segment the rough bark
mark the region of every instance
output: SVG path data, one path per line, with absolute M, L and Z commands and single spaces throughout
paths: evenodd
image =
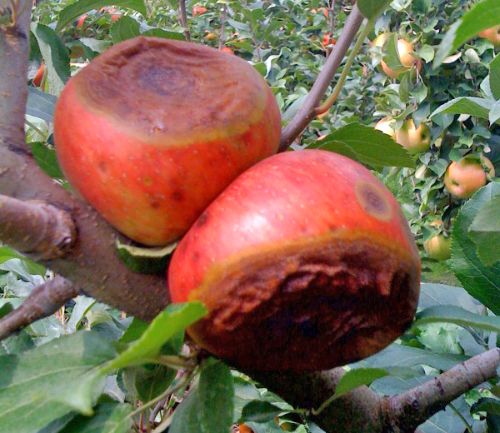
M 0 340 L 18 329 L 28 325 L 39 319 L 50 315 L 54 313 L 58 310 L 59 306 L 63 305 L 78 294 L 78 291 L 71 282 L 59 276 L 55 276 L 54 278 L 35 288 L 27 299 L 19 307 L 8 314 L 0 320 Z
M 42 201 L 23 201 L 0 194 L 0 239 L 20 252 L 28 254 L 35 259 L 46 260 L 62 257 L 70 250 L 76 239 L 76 228 L 69 214 L 65 211 Z

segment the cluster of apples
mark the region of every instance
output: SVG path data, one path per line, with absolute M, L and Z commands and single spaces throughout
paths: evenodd
M 170 297 L 175 303 L 201 299 L 210 313 L 187 331 L 198 345 L 240 367 L 257 370 L 313 370 L 329 368 L 369 356 L 397 338 L 413 319 L 419 292 L 420 260 L 413 237 L 393 195 L 369 170 L 352 160 L 327 151 L 312 150 L 278 153 L 281 128 L 280 112 L 272 92 L 262 77 L 244 60 L 198 44 L 140 36 L 113 46 L 70 79 L 60 97 L 55 112 L 55 141 L 58 158 L 70 184 L 118 230 L 139 243 L 154 246 L 179 241 L 167 272 Z

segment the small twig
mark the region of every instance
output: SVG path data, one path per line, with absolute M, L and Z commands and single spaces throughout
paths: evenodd
M 78 294 L 78 291 L 72 283 L 57 274 L 54 278 L 35 288 L 19 307 L 8 314 L 0 320 L 0 340 L 4 339 L 14 332 L 24 327 L 29 325 L 35 321 L 48 316 L 54 313 L 63 305 Z
M 179 0 L 179 19 L 180 23 L 183 28 L 184 34 L 187 41 L 190 41 L 191 39 L 189 27 L 187 21 L 186 3 L 185 0 Z
M 71 216 L 67 212 L 52 205 L 41 201 L 23 201 L 0 194 L 0 241 L 34 258 L 47 260 L 62 257 L 68 253 L 76 239 L 76 228 Z
M 225 39 L 226 41 L 225 34 L 225 24 L 227 16 L 227 4 L 224 4 L 222 10 L 221 9 L 220 24 L 221 22 L 219 41 L 219 47 L 218 45 L 219 51 L 225 44 Z
M 374 21 L 368 21 L 363 30 L 359 35 L 357 39 L 356 43 L 350 54 L 344 67 L 341 75 L 332 93 L 325 102 L 315 109 L 316 114 L 318 115 L 326 113 L 333 105 L 336 101 L 344 85 L 353 63 L 356 56 L 360 50 L 366 38 L 370 32 L 374 24 Z
M 151 412 L 149 419 L 149 424 L 152 425 L 153 425 L 159 412 L 163 409 L 168 400 L 168 398 L 166 398 L 159 401 Z
M 317 78 L 299 111 L 281 133 L 280 151 L 285 151 L 308 125 L 316 115 L 315 109 L 318 105 L 325 94 L 331 82 L 347 51 L 360 27 L 363 20 L 363 16 L 355 4 L 351 13 L 347 19 L 344 28 L 332 53 L 328 57 L 324 66 Z

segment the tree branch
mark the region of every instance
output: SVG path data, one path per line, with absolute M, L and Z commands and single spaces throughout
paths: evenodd
M 179 20 L 183 28 L 185 37 L 187 41 L 191 40 L 189 27 L 187 21 L 186 3 L 185 0 L 179 0 Z
M 294 117 L 282 132 L 280 146 L 280 151 L 286 150 L 316 116 L 315 108 L 319 105 L 344 57 L 363 21 L 363 16 L 355 4 L 348 18 L 333 51 L 328 57 L 324 66 L 313 85 L 303 104 Z
M 70 215 L 65 211 L 42 201 L 23 201 L 5 196 L 0 194 L 0 241 L 11 246 L 20 252 L 29 254 L 35 259 L 52 259 L 64 256 L 69 250 L 76 240 L 76 229 Z
M 471 358 L 429 381 L 402 394 L 387 399 L 385 404 L 386 422 L 396 433 L 412 433 L 417 427 L 434 414 L 443 409 L 449 403 L 467 391 L 496 376 L 500 361 L 500 349 L 495 348 Z
M 55 313 L 59 307 L 77 295 L 78 291 L 71 282 L 57 275 L 54 278 L 35 288 L 19 307 L 8 314 L 0 320 L 0 340 L 7 337 L 12 333 L 21 328 L 27 326 L 37 320 Z

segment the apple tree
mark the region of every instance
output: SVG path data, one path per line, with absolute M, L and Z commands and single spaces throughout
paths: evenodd
M 500 425 L 498 384 L 500 313 L 499 183 L 500 157 L 500 65 L 499 48 L 500 5 L 497 0 L 357 0 L 200 1 L 114 0 L 40 1 L 0 0 L 0 353 L 0 432 L 84 432 L 257 433 L 286 431 L 305 432 L 496 432 Z M 56 158 L 54 138 L 54 109 L 70 78 L 111 47 L 140 36 L 204 44 L 246 61 L 269 84 L 282 116 L 278 151 L 300 164 L 300 152 L 312 148 L 343 155 L 364 165 L 395 195 L 420 251 L 422 274 L 417 314 L 396 341 L 372 356 L 329 370 L 306 372 L 275 368 L 270 371 L 252 369 L 261 354 L 258 347 L 245 355 L 245 367 L 236 368 L 195 345 L 187 332 L 208 318 L 204 302 L 170 303 L 165 275 L 177 243 L 150 247 L 132 241 L 113 228 L 67 181 Z M 352 186 L 344 179 L 330 185 L 318 175 L 315 183 L 325 190 L 347 192 Z M 321 359 L 325 347 L 306 345 L 295 357 Z M 359 299 L 360 307 L 374 317 L 383 309 L 368 298 Z M 320 211 L 311 208 L 301 214 L 301 226 L 312 225 Z M 354 277 L 361 276 L 371 260 L 357 257 Z M 142 92 L 127 84 L 130 100 L 141 100 Z M 271 327 L 256 338 L 277 339 L 276 329 Z M 342 216 L 362 225 L 350 209 L 342 209 Z M 384 310 L 385 320 L 398 311 L 398 304 Z M 174 80 L 158 83 L 160 89 L 175 88 Z M 346 303 L 342 312 L 347 318 L 356 308 Z M 286 348 L 275 358 L 292 359 Z M 292 227 L 289 217 L 276 227 Z M 354 342 L 347 338 L 341 351 Z M 70 138 L 76 127 L 67 126 Z

